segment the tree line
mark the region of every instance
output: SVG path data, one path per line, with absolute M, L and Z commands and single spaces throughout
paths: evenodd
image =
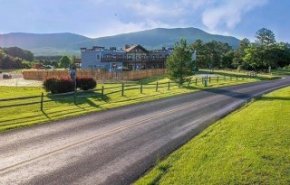
M 37 62 L 40 64 L 44 65 L 42 66 L 47 66 L 55 68 L 68 68 L 73 64 L 76 57 L 73 57 L 71 58 L 67 56 L 39 56 L 35 57 Z
M 290 44 L 282 42 L 277 42 L 275 38 L 275 34 L 271 30 L 265 28 L 259 29 L 256 34 L 256 42 L 250 42 L 250 40 L 246 38 L 241 40 L 239 48 L 235 49 L 231 48 L 227 43 L 225 43 L 214 41 L 205 43 L 200 40 L 196 40 L 192 45 L 192 50 L 196 51 L 197 55 L 196 62 L 197 67 L 202 68 L 208 68 L 212 69 L 217 68 L 222 68 L 239 69 L 259 71 L 266 71 L 270 68 L 272 69 L 285 67 L 290 65 Z
M 193 44 L 188 44 L 186 40 L 182 39 L 176 43 L 172 54 L 167 58 L 166 67 L 170 78 L 176 81 L 180 84 L 184 83 L 186 81 L 187 77 L 191 75 L 200 68 L 219 69 L 225 69 L 225 68 L 242 70 L 266 71 L 270 72 L 271 69 L 290 67 L 290 43 L 276 42 L 275 35 L 270 29 L 262 28 L 256 32 L 256 42 L 251 42 L 247 38 L 240 40 L 240 45 L 237 49 L 233 49 L 229 44 L 215 41 L 208 42 L 206 43 L 200 40 L 196 40 Z M 191 58 L 193 53 L 195 53 L 196 57 L 195 59 Z

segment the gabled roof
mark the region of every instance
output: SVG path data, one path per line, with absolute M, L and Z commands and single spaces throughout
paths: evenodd
M 140 49 L 147 53 L 149 52 L 145 49 L 145 48 L 138 44 L 137 45 L 133 45 L 130 47 L 124 50 L 127 52 L 130 52 L 134 50 L 135 49 Z

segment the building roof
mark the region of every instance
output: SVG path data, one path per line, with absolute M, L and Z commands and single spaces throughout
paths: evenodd
M 127 52 L 130 52 L 137 48 L 138 48 L 144 51 L 144 52 L 148 52 L 149 51 L 145 49 L 145 48 L 138 44 L 133 45 L 131 47 L 127 48 L 125 48 L 126 53 Z

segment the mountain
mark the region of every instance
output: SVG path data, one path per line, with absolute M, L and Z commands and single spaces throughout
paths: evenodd
M 4 34 L 0 35 L 0 47 L 11 47 L 15 46 L 32 51 L 35 55 L 53 55 L 63 53 L 73 53 L 77 52 L 79 48 L 76 47 L 76 43 L 77 44 L 81 45 L 82 42 L 88 43 L 93 40 L 91 39 L 80 35 L 69 33 L 63 33 L 43 34 L 21 33 L 10 33 L 8 34 Z
M 111 47 L 111 46 L 118 47 L 124 47 L 125 44 L 130 44 L 137 43 L 142 45 L 148 48 L 159 48 L 163 46 L 167 47 L 172 45 L 181 38 L 187 39 L 190 43 L 196 41 L 194 40 L 200 39 L 206 42 L 213 41 L 213 40 L 227 43 L 235 48 L 238 47 L 240 41 L 235 37 L 211 34 L 196 28 L 175 28 L 171 29 L 159 28 L 154 29 L 111 36 L 96 38 L 89 38 L 81 35 L 69 33 L 40 34 L 22 33 L 18 33 L 0 34 L 0 47 L 9 47 L 16 46 L 22 48 L 27 49 L 31 51 L 36 55 L 48 55 L 71 54 L 78 55 L 80 54 L 79 49 L 82 47 L 91 47 L 96 45 L 100 46 Z

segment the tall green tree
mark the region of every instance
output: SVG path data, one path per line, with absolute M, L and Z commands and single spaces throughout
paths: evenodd
M 193 75 L 194 71 L 195 63 L 192 59 L 192 54 L 193 52 L 190 46 L 188 45 L 186 40 L 182 39 L 180 41 L 176 43 L 173 52 L 167 59 L 166 65 L 168 74 L 170 78 L 180 84 L 182 84 L 186 81 L 189 76 Z
M 246 38 L 245 38 L 240 41 L 240 43 L 239 48 L 235 50 L 234 55 L 234 57 L 232 63 L 232 67 L 235 68 L 241 69 L 242 67 L 245 68 L 246 68 L 245 65 L 245 61 L 243 59 L 245 56 L 245 50 L 251 46 L 251 45 L 250 41 Z
M 192 48 L 196 53 L 196 66 L 200 68 L 204 68 L 209 66 L 208 65 L 207 63 L 209 59 L 209 56 L 207 55 L 207 51 L 205 47 L 205 43 L 203 43 L 203 41 L 199 39 L 197 40 L 192 44 Z
M 261 28 L 261 29 L 257 31 L 256 36 L 258 43 L 263 46 L 267 46 L 272 45 L 276 43 L 275 34 L 270 30 L 265 28 Z
M 203 41 L 198 40 L 194 42 L 192 46 L 193 48 L 197 53 L 197 63 L 198 67 L 205 67 L 211 69 L 216 68 L 231 67 L 229 66 L 225 66 L 226 63 L 229 63 L 228 60 L 231 55 L 231 54 L 227 53 L 231 51 L 231 47 L 226 43 L 219 42 L 215 41 L 213 41 L 206 43 L 201 42 Z M 224 59 L 228 61 L 223 61 Z M 227 56 L 227 57 L 224 56 L 228 55 Z
M 263 29 L 258 30 L 256 34 L 256 37 L 258 41 L 258 47 L 260 54 L 259 56 L 262 64 L 264 68 L 273 67 L 277 66 L 276 65 L 274 57 L 274 50 L 276 42 L 275 38 L 275 34 L 270 30 L 265 28 L 261 28 Z
M 68 56 L 64 56 L 62 57 L 61 57 L 59 62 L 60 64 L 58 65 L 62 68 L 69 68 L 71 64 L 71 61 L 69 57 Z
M 245 56 L 243 58 L 244 62 L 245 60 L 244 66 L 247 68 L 245 69 L 255 70 L 259 70 L 267 68 L 264 62 L 262 57 L 260 57 L 264 54 L 264 50 L 260 46 L 256 44 L 252 44 L 251 46 L 245 49 Z

